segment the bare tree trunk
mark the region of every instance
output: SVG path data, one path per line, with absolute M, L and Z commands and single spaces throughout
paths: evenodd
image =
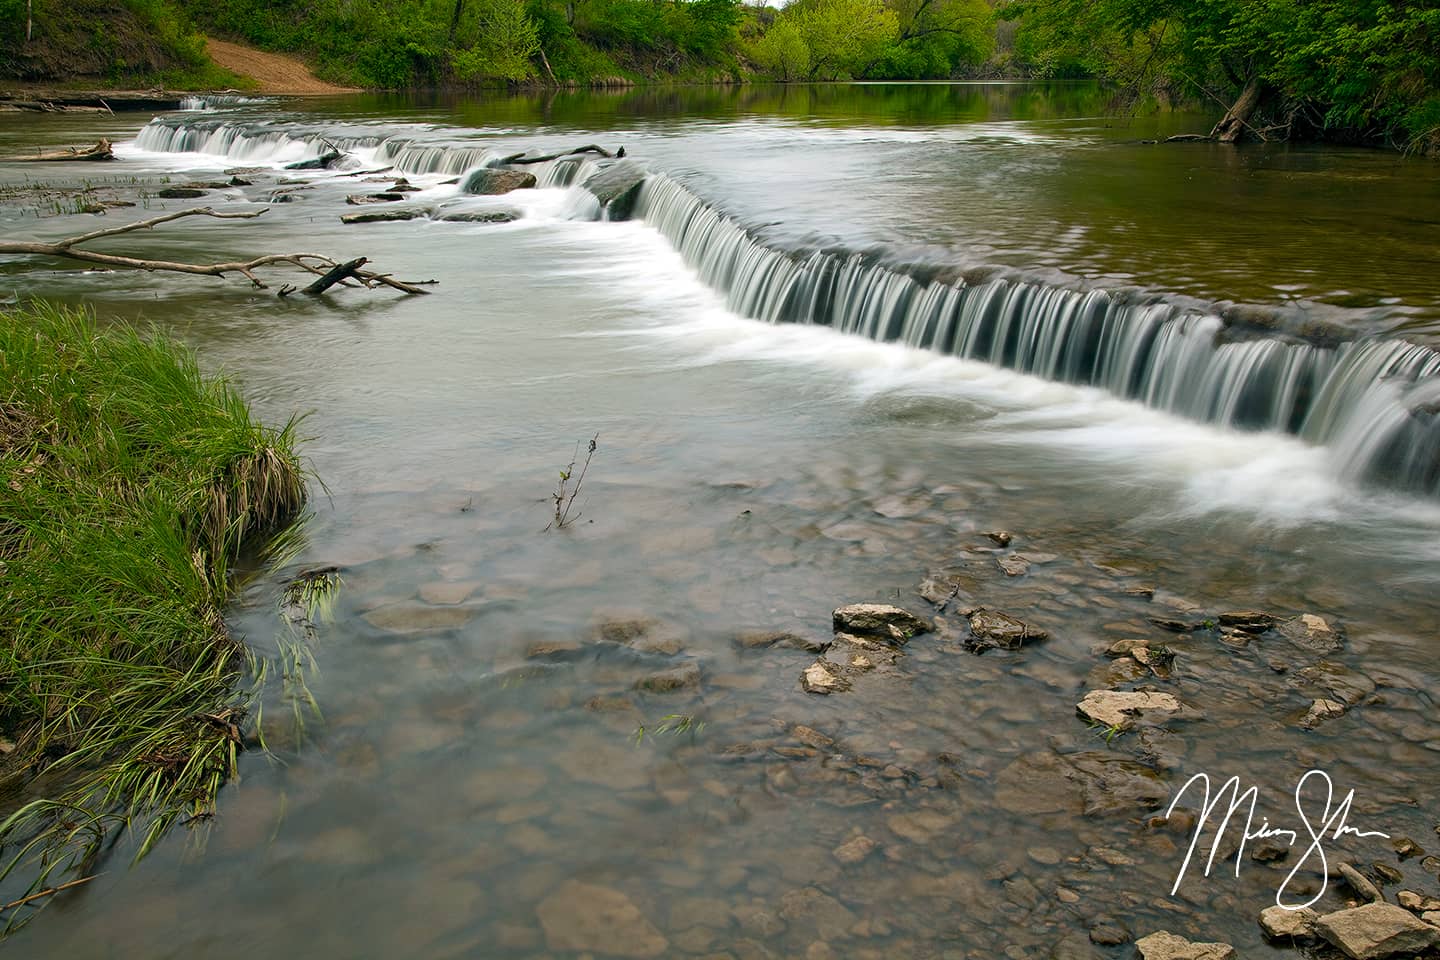
M 31 42 L 33 34 L 33 0 L 27 0 L 26 7 L 27 14 L 26 21 L 26 43 Z
M 1247 129 L 1259 139 L 1266 139 L 1248 123 L 1250 117 L 1259 105 L 1264 93 L 1263 83 L 1257 78 L 1252 78 L 1247 83 L 1239 97 L 1211 132 L 1212 138 L 1224 143 L 1237 143 Z

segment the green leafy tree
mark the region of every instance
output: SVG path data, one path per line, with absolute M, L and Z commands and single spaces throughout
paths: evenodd
M 765 74 L 775 79 L 786 81 L 800 80 L 808 76 L 810 71 L 810 52 L 804 36 L 793 18 L 780 18 L 757 40 L 750 46 L 750 57 Z
M 860 75 L 868 66 L 878 60 L 898 38 L 898 17 L 880 0 L 801 0 L 784 11 L 781 19 L 793 18 L 809 52 L 810 67 L 806 78 L 814 80 L 844 79 Z

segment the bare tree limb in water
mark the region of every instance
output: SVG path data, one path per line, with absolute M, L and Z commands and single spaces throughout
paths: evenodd
M 263 290 L 268 286 L 253 272 L 263 267 L 287 264 L 324 277 L 342 267 L 351 267 L 323 286 L 317 283 L 306 289 L 306 293 L 319 293 L 335 283 L 351 277 L 367 288 L 383 285 L 410 294 L 430 293 L 416 284 L 395 279 L 389 275 L 358 268 L 368 262 L 364 258 L 344 264 L 328 256 L 312 253 L 269 254 L 246 260 L 202 264 L 174 261 L 146 259 L 80 249 L 80 245 L 96 240 L 113 237 L 191 216 L 204 216 L 216 219 L 253 219 L 265 213 L 264 209 L 251 212 L 218 212 L 208 207 L 191 208 L 136 222 L 108 228 L 52 242 L 28 241 L 0 241 L 0 254 L 54 256 L 103 266 L 219 277 L 238 273 Z

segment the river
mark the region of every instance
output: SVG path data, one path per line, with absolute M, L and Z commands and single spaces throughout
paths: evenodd
M 1432 162 L 1358 149 L 1145 142 L 1207 128 L 1203 115 L 1116 118 L 1091 86 L 875 84 L 580 92 L 462 100 L 374 95 L 232 104 L 162 116 L 0 116 L 0 151 L 111 137 L 122 162 L 81 173 L 62 165 L 0 171 L 0 181 L 88 179 L 141 200 L 100 223 L 178 209 L 157 187 L 260 167 L 204 202 L 244 211 L 280 191 L 296 196 L 249 223 L 184 221 L 106 248 L 203 260 L 302 250 L 361 257 L 401 278 L 438 280 L 429 297 L 342 289 L 316 301 L 225 280 L 0 264 L 7 294 L 45 297 L 160 324 L 234 379 L 268 421 L 301 412 L 318 488 L 298 565 L 340 564 L 345 584 L 314 640 L 308 688 L 320 710 L 297 731 L 285 690 L 271 690 L 261 724 L 272 752 L 249 751 L 213 825 L 177 832 L 134 869 L 121 842 L 97 880 L 45 911 L 6 946 L 16 956 L 236 958 L 264 953 L 341 957 L 1100 957 L 1088 934 L 1117 925 L 1264 950 L 1255 919 L 1298 858 L 1192 874 L 1171 894 L 1189 835 L 1151 819 L 1193 773 L 1257 783 L 1272 821 L 1294 819 L 1288 794 L 1312 767 L 1356 793 L 1354 823 L 1436 847 L 1440 534 L 1439 181 Z M 740 641 L 757 630 L 828 640 L 833 607 L 887 601 L 936 617 L 918 588 L 953 590 L 936 630 L 829 697 L 803 693 L 799 678 L 815 654 Z M 537 165 L 541 188 L 478 198 L 447 182 L 501 155 L 589 145 L 619 148 L 650 172 L 633 220 L 607 221 L 582 186 L 594 159 Z M 345 197 L 389 184 L 279 168 L 323 151 L 328 140 L 366 169 L 395 166 L 421 190 L 406 201 L 446 212 L 510 211 L 515 221 L 341 224 Z M 1194 707 L 1184 719 L 1114 737 L 1075 716 L 1086 690 L 1148 684 Z M 1343 648 L 1320 654 L 1270 631 L 1253 637 L 1217 630 L 1218 614 L 1239 609 L 1322 616 L 1344 630 Z M 276 605 L 286 570 L 260 576 L 230 613 L 234 628 L 264 652 L 288 634 Z M 975 654 L 964 647 L 966 605 L 1006 611 L 1048 631 L 1045 642 Z M 1353 836 L 1330 851 L 1402 872 L 1402 887 L 1436 894 L 1440 864 Z M 96 227 L 20 196 L 0 207 L 7 235 L 57 238 Z M 573 524 L 545 531 L 558 474 L 597 437 Z M 1098 652 L 1125 637 L 1165 642 L 1178 656 L 1165 680 Z M 1299 723 L 1315 698 L 1344 700 L 1349 711 L 1309 731 Z M 656 672 L 686 680 L 678 691 L 644 689 Z M 1193 620 L 1194 632 L 1168 633 L 1148 618 Z

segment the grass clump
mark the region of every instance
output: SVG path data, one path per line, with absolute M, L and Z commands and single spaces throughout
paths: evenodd
M 255 423 L 243 399 L 225 381 L 202 376 L 191 353 L 174 342 L 121 327 L 101 331 L 87 314 L 41 306 L 0 312 L 0 738 L 0 878 L 28 882 L 32 894 L 88 869 L 117 825 L 133 825 L 141 834 L 140 857 L 176 819 L 209 817 L 221 784 L 234 773 L 250 694 L 237 683 L 251 664 L 246 648 L 227 632 L 220 610 L 234 589 L 233 563 L 299 514 L 306 500 L 305 476 L 295 452 L 295 420 L 276 431 Z M 17 910 L 0 920 L 7 928 L 21 918 Z

